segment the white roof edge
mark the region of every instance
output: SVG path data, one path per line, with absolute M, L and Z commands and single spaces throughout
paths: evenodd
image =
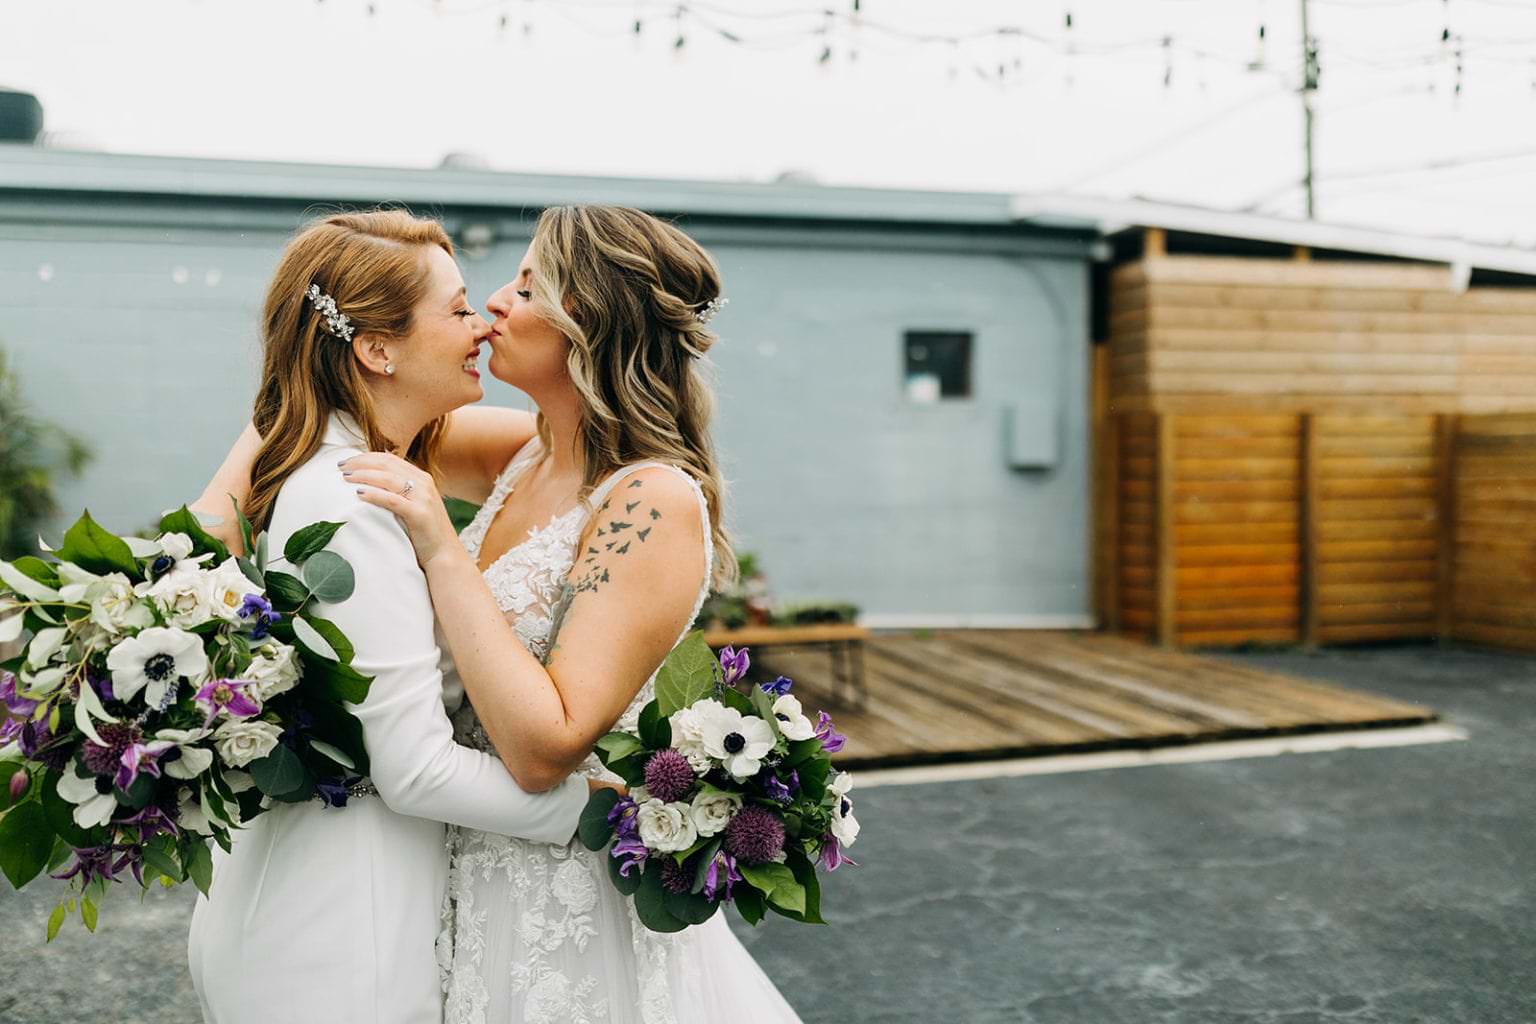
M 1022 194 L 1013 196 L 1012 207 L 1016 218 L 1041 225 L 1058 216 L 1094 221 L 1105 236 L 1136 227 L 1155 227 L 1178 231 L 1394 257 L 1471 268 L 1536 275 L 1536 251 L 1443 237 L 1415 235 L 1362 227 L 1306 221 L 1140 200 L 1119 200 L 1057 195 Z

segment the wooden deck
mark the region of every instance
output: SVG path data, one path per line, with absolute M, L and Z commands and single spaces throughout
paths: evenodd
M 860 713 L 831 707 L 826 657 L 774 648 L 753 653 L 755 679 L 781 673 L 794 679 L 797 693 L 810 712 L 825 706 L 850 742 L 833 760 L 843 766 L 887 766 L 1123 748 L 1141 748 L 1257 736 L 1417 724 L 1437 718 L 1430 709 L 1153 646 L 1104 633 L 1021 630 L 944 630 L 921 633 L 876 633 L 865 645 L 869 707 Z

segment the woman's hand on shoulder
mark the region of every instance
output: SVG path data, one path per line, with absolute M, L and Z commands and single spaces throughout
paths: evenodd
M 463 550 L 436 484 L 431 475 L 408 461 L 390 453 L 370 452 L 354 456 L 341 462 L 338 471 L 346 481 L 355 486 L 360 500 L 393 513 L 403 525 L 415 550 L 418 562 L 424 570 L 434 559 L 453 553 L 463 554 Z

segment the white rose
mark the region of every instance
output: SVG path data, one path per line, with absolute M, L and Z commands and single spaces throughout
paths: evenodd
M 300 672 L 292 647 L 280 644 L 274 644 L 258 649 L 250 665 L 240 677 L 253 683 L 246 691 L 263 706 L 271 697 L 292 689 L 299 682 Z
M 243 573 L 234 558 L 230 558 L 216 568 L 207 573 L 204 578 L 208 605 L 214 614 L 227 621 L 239 621 L 239 613 L 246 595 L 260 590 Z
M 650 799 L 640 806 L 637 815 L 637 822 L 640 839 L 650 849 L 658 852 L 673 853 L 688 849 L 698 838 L 697 830 L 691 818 L 689 805 L 681 803 L 665 803 L 658 799 Z
M 806 740 L 814 737 L 816 730 L 815 726 L 803 712 L 802 707 L 798 699 L 792 695 L 786 694 L 777 698 L 772 707 L 780 732 L 788 739 L 794 741 Z
M 194 548 L 194 544 L 189 535 L 179 533 L 168 533 L 161 536 L 158 541 L 161 551 L 172 559 L 175 564 L 173 569 L 178 570 L 183 568 L 183 563 L 189 559 Z
M 277 726 L 267 722 L 256 720 L 252 721 L 227 721 L 215 731 L 214 736 L 218 753 L 222 761 L 230 767 L 242 767 L 269 754 L 277 744 L 281 731 Z
M 831 830 L 840 845 L 846 847 L 853 845 L 857 838 L 860 830 L 859 823 L 852 813 L 852 803 L 847 794 L 853 786 L 853 778 L 849 772 L 839 772 L 827 788 L 836 801 L 832 809 Z
M 173 570 L 147 586 L 140 584 L 140 593 L 155 600 L 163 610 L 168 624 L 182 628 L 198 626 L 214 616 L 208 601 L 208 589 L 204 573 L 194 567 Z
M 113 573 L 103 578 L 90 589 L 91 620 L 109 633 L 117 634 L 129 629 L 142 629 L 151 626 L 154 620 L 151 609 L 139 599 L 130 580 L 122 573 Z
M 671 731 L 672 747 L 684 755 L 697 775 L 704 775 L 714 764 L 704 748 L 703 718 L 709 708 L 724 708 L 719 702 L 711 699 L 701 701 L 675 712 L 669 719 Z
M 738 794 L 705 790 L 694 797 L 690 810 L 691 818 L 699 836 L 710 837 L 719 833 L 727 826 L 744 801 Z

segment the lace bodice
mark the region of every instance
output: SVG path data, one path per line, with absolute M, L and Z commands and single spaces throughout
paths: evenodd
M 556 611 L 565 580 L 574 563 L 578 544 L 589 514 L 580 504 L 534 528 L 484 570 L 484 578 L 521 644 L 542 661 L 548 654 Z M 520 478 L 537 457 L 543 445 L 536 434 L 514 457 L 499 476 L 488 499 L 459 537 L 472 558 L 478 559 L 490 525 Z M 713 566 L 713 548 L 706 501 L 698 482 L 678 467 L 655 461 L 633 463 L 614 472 L 593 490 L 587 506 L 595 510 L 621 479 L 642 468 L 661 465 L 687 480 L 699 503 L 704 536 L 706 573 L 688 623 L 693 623 L 708 593 Z M 459 742 L 487 751 L 493 748 L 470 703 L 466 700 L 452 717 Z M 639 712 L 654 696 L 654 673 L 636 694 L 613 728 L 632 732 L 637 728 Z M 581 775 L 610 777 L 592 754 L 578 770 Z M 445 658 L 444 677 L 450 691 L 460 685 L 451 661 Z M 687 627 L 675 643 L 686 637 Z

